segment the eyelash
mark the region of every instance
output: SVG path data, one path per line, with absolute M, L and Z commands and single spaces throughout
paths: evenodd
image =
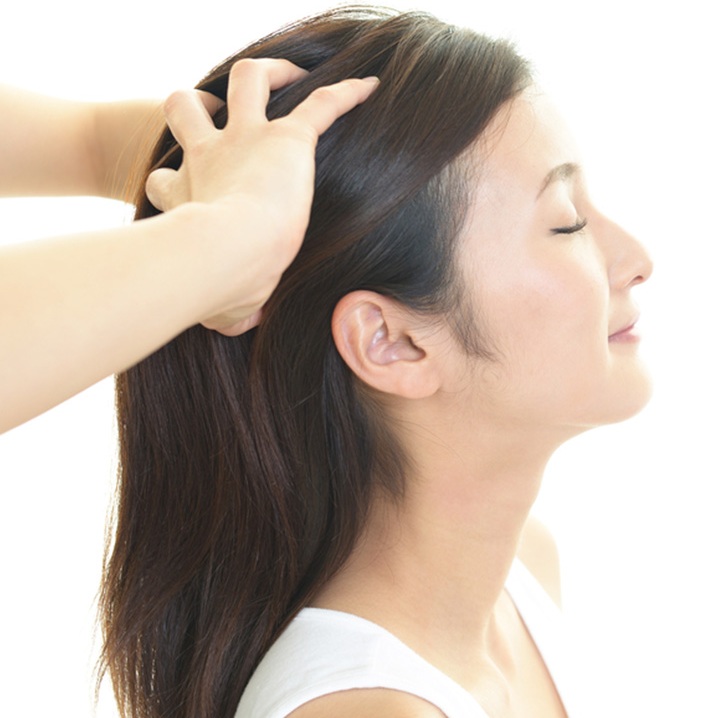
M 566 227 L 555 228 L 551 230 L 553 234 L 565 234 L 563 235 L 573 234 L 582 231 L 586 227 L 588 222 L 586 218 L 582 220 L 578 220 L 574 225 Z

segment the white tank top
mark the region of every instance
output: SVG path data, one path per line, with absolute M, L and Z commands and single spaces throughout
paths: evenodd
M 235 718 L 282 718 L 309 701 L 334 692 L 358 688 L 386 688 L 405 692 L 419 697 L 436 706 L 449 718 L 489 718 L 471 694 L 420 656 L 385 629 L 367 620 L 348 613 L 318 608 L 307 608 L 300 611 L 263 658 L 243 693 Z M 537 647 L 553 680 L 570 718 L 572 714 L 567 698 L 559 622 L 560 614 L 555 604 L 525 566 L 516 559 L 506 582 L 506 588 Z

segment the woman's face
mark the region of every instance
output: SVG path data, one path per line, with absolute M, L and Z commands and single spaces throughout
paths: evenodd
M 478 146 L 480 172 L 459 249 L 460 270 L 481 331 L 496 351 L 496 361 L 472 360 L 472 411 L 489 412 L 494 420 L 562 427 L 575 430 L 628 418 L 644 406 L 650 395 L 650 381 L 638 355 L 639 335 L 631 328 L 640 316 L 631 291 L 650 276 L 653 264 L 639 242 L 595 209 L 588 196 L 578 155 L 568 132 L 546 98 L 533 87 L 501 111 Z

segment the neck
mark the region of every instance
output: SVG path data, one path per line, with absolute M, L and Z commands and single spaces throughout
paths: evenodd
M 400 501 L 383 496 L 376 497 L 364 534 L 345 566 L 318 595 L 314 605 L 354 613 L 382 625 L 461 684 L 487 672 L 487 664 L 502 651 L 498 620 L 508 603 L 502 589 L 515 556 L 526 520 L 540 486 L 543 471 L 552 451 L 545 442 L 532 442 L 529 437 L 510 443 L 506 437 L 485 433 L 485 441 L 474 441 L 470 453 L 433 442 L 418 442 L 412 453 L 416 470 L 407 477 L 405 493 Z

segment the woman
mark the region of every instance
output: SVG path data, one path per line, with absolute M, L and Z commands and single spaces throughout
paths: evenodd
M 354 7 L 312 19 L 264 39 L 213 71 L 201 87 L 222 96 L 229 65 L 241 56 L 282 56 L 311 71 L 308 77 L 271 98 L 269 116 L 284 115 L 312 89 L 339 76 L 380 76 L 378 91 L 324 135 L 318 147 L 316 195 L 303 247 L 264 309 L 261 325 L 233 340 L 195 327 L 122 377 L 118 387 L 122 466 L 117 532 L 104 586 L 105 657 L 124 714 L 147 716 L 353 716 L 564 716 L 570 711 L 552 645 L 553 610 L 546 592 L 557 593 L 556 567 L 541 532 L 527 519 L 547 461 L 560 444 L 589 427 L 630 417 L 646 403 L 650 384 L 637 358 L 631 290 L 653 271 L 644 249 L 591 206 L 575 148 L 547 100 L 531 83 L 528 67 L 510 46 L 417 14 L 398 15 Z M 152 164 L 176 167 L 182 158 L 167 134 L 159 144 Z M 138 217 L 153 213 L 149 203 L 141 202 Z

